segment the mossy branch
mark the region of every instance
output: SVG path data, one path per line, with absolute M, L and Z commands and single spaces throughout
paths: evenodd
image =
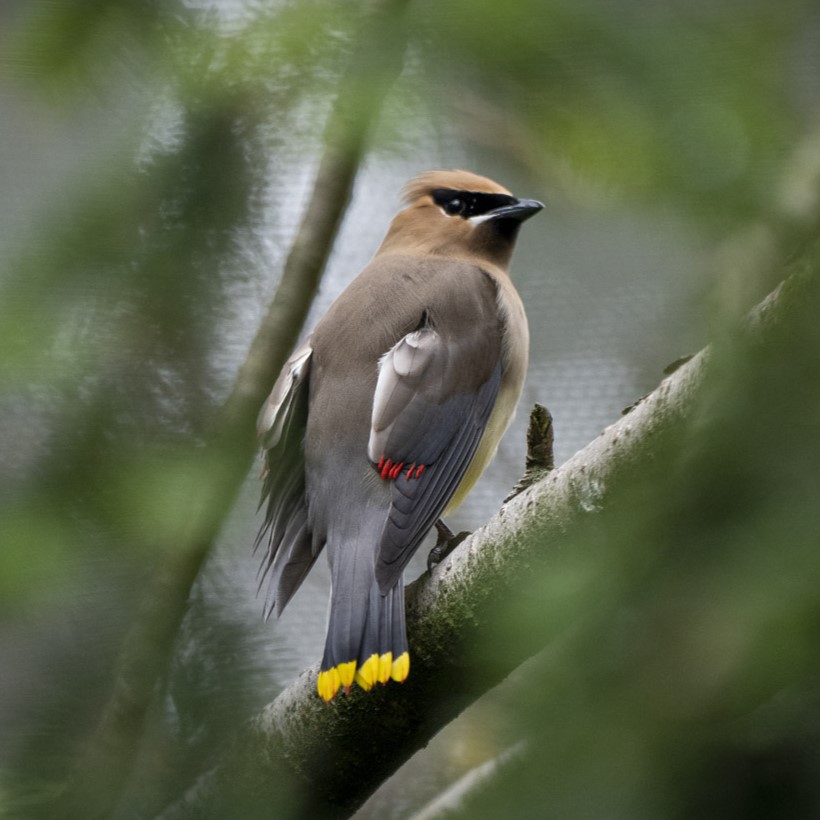
M 357 689 L 325 705 L 316 694 L 317 665 L 307 670 L 248 726 L 219 764 L 186 798 L 163 814 L 163 820 L 217 815 L 220 802 L 253 793 L 262 804 L 281 795 L 283 784 L 303 783 L 304 816 L 347 817 L 386 779 L 451 720 L 543 646 L 544 635 L 518 636 L 498 655 L 493 668 L 476 667 L 472 650 L 495 623 L 502 603 L 515 595 L 536 565 L 541 567 L 557 558 L 568 534 L 595 515 L 630 474 L 650 468 L 662 441 L 682 430 L 697 408 L 710 358 L 707 348 L 678 368 L 627 414 L 559 468 L 545 471 L 540 479 L 516 495 L 483 527 L 463 542 L 445 561 L 407 588 L 407 610 L 412 662 L 411 675 L 402 687 L 394 684 L 366 693 Z M 789 305 L 800 299 L 800 280 L 789 280 L 760 305 L 748 323 L 752 333 L 762 336 L 789 316 Z M 530 428 L 536 461 L 549 465 L 549 416 L 536 407 Z

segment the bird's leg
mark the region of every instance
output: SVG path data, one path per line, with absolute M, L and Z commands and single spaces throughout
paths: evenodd
M 428 571 L 432 571 L 433 567 L 445 559 L 471 532 L 465 531 L 454 534 L 450 528 L 445 524 L 443 520 L 438 519 L 435 524 L 437 535 L 437 542 L 428 555 L 427 564 Z

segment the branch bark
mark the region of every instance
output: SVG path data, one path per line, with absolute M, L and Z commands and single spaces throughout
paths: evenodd
M 392 685 L 367 693 L 357 690 L 326 705 L 316 696 L 317 665 L 306 671 L 253 721 L 215 768 L 185 798 L 162 815 L 163 820 L 208 816 L 225 794 L 256 794 L 263 801 L 275 799 L 274 785 L 295 781 L 305 785 L 304 816 L 343 817 L 353 812 L 376 788 L 447 723 L 544 645 L 545 635 L 517 636 L 510 649 L 499 653 L 494 668 L 472 666 L 470 648 L 480 642 L 503 600 L 514 594 L 534 567 L 556 559 L 566 536 L 598 512 L 627 475 L 648 468 L 667 436 L 681 431 L 696 409 L 710 358 L 707 348 L 662 381 L 658 388 L 572 458 L 512 499 L 480 530 L 467 539 L 445 561 L 408 588 L 407 607 L 412 663 L 411 675 L 402 687 Z M 801 280 L 790 279 L 762 302 L 748 321 L 750 332 L 760 335 L 785 319 L 802 292 Z
M 298 337 L 319 284 L 333 241 L 346 209 L 372 125 L 377 118 L 387 92 L 401 71 L 405 46 L 401 17 L 408 0 L 386 0 L 376 5 L 367 20 L 327 124 L 325 147 L 307 209 L 287 261 L 274 299 L 240 371 L 234 389 L 215 420 L 207 446 L 197 457 L 197 485 L 190 488 L 191 506 L 182 532 L 168 550 L 145 594 L 137 617 L 126 637 L 117 666 L 112 693 L 75 775 L 57 809 L 60 816 L 103 817 L 112 811 L 135 759 L 145 716 L 159 680 L 167 668 L 173 643 L 186 609 L 189 592 L 250 467 L 256 449 L 253 436 L 255 416 Z

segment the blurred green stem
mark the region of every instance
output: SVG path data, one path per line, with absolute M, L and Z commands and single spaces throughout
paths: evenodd
M 198 486 L 191 488 L 191 506 L 178 539 L 165 550 L 165 557 L 145 595 L 138 616 L 125 639 L 116 671 L 113 691 L 74 778 L 62 799 L 59 816 L 105 817 L 114 811 L 138 750 L 146 713 L 169 662 L 173 643 L 186 610 L 190 590 L 250 467 L 255 449 L 252 435 L 256 413 L 301 331 L 347 205 L 371 127 L 378 116 L 385 96 L 401 70 L 404 51 L 401 16 L 407 0 L 391 0 L 377 5 L 366 22 L 327 125 L 325 147 L 307 209 L 285 265 L 274 300 L 252 344 L 234 388 L 212 428 L 208 443 L 200 457 Z

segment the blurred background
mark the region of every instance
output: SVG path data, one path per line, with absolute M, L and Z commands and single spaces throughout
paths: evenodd
M 501 756 L 506 762 L 463 813 L 489 817 L 820 817 L 820 594 L 820 344 L 816 274 L 820 175 L 820 4 L 806 0 L 665 0 L 517 0 L 513 3 L 416 0 L 394 12 L 406 45 L 403 68 L 376 121 L 307 329 L 375 252 L 411 175 L 432 168 L 467 168 L 548 206 L 522 230 L 512 269 L 532 325 L 531 365 L 519 413 L 488 472 L 450 524 L 474 530 L 492 515 L 523 470 L 527 414 L 535 400 L 552 410 L 559 465 L 658 384 L 668 363 L 714 341 L 716 365 L 696 424 L 660 449 L 651 474 L 631 477 L 596 527 L 572 535 L 561 572 L 535 578 L 522 606 L 498 615 L 509 631 L 543 629 L 545 651 L 451 724 L 376 793 L 356 817 L 440 816 L 429 806 L 463 775 Z M 45 816 L 110 698 L 115 660 L 153 570 L 175 547 L 199 509 L 190 499 L 200 452 L 267 309 L 311 191 L 328 117 L 372 4 L 329 0 L 200 0 L 52 2 L 5 0 L 0 9 L 0 812 L 9 817 Z M 237 729 L 322 654 L 329 578 L 321 560 L 279 621 L 262 622 L 251 547 L 258 527 L 258 462 L 247 476 L 191 593 L 169 667 L 160 671 L 136 761 L 113 816 L 154 817 L 193 783 Z M 737 333 L 739 318 L 789 273 L 810 282 L 787 328 L 760 348 Z M 421 573 L 427 550 L 422 547 L 410 575 Z

